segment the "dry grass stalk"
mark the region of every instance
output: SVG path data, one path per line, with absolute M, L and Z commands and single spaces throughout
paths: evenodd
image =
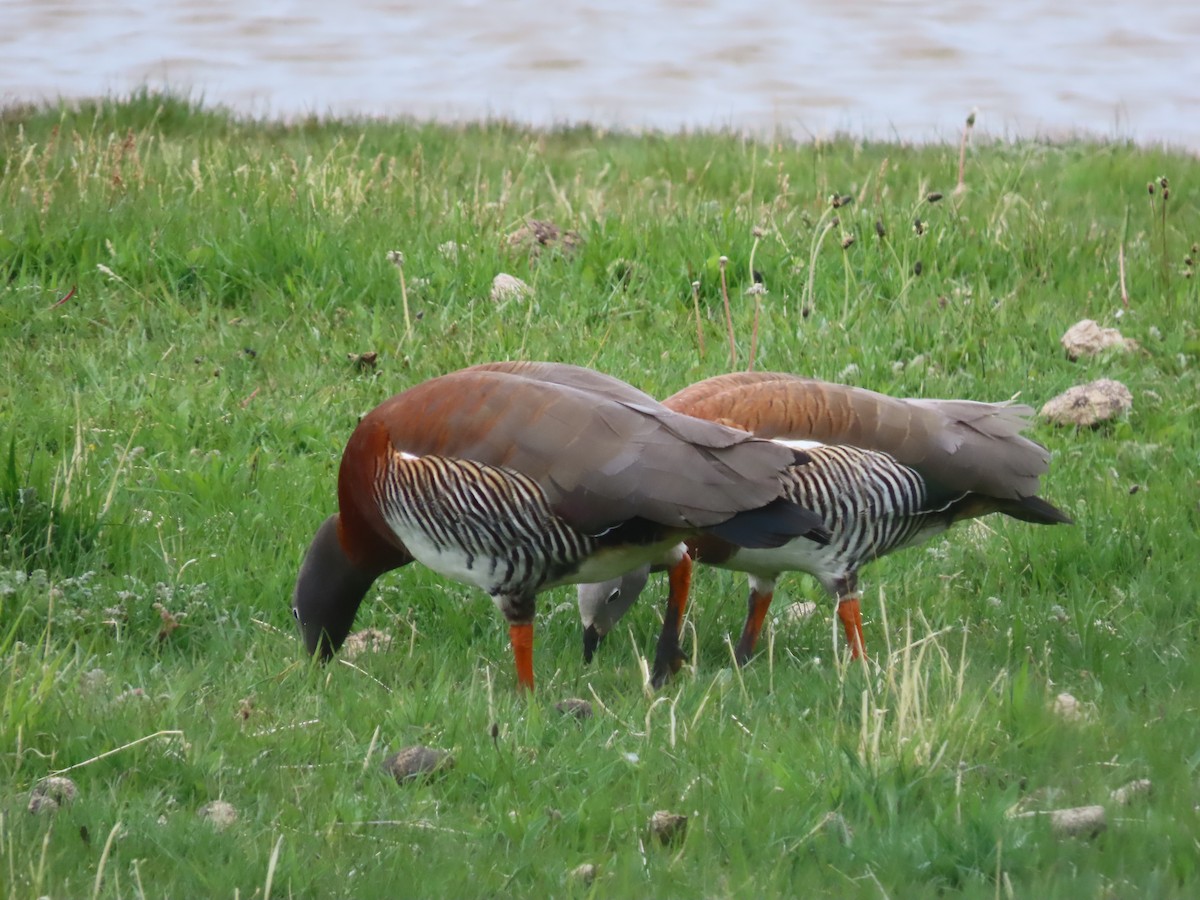
M 388 251 L 387 258 L 397 269 L 400 282 L 403 313 L 405 325 L 405 335 L 407 341 L 412 339 L 412 324 L 410 314 L 404 269 L 404 257 L 402 252 L 398 250 Z
M 1123 242 L 1119 245 L 1118 252 L 1118 264 L 1120 293 L 1123 306 L 1129 309 L 1129 297 L 1126 280 L 1126 272 L 1124 247 Z
M 283 836 L 281 833 L 274 845 L 268 864 L 263 893 L 263 900 L 270 900 L 271 891 L 274 877 L 283 841 Z
M 699 293 L 700 281 L 692 281 L 692 294 L 697 337 L 698 350 L 700 359 L 703 360 L 705 353 L 705 346 L 702 327 L 699 300 Z
M 104 845 L 100 859 L 97 865 L 97 870 L 92 893 L 92 900 L 96 900 L 99 895 L 107 862 L 110 855 L 113 844 L 122 826 L 121 822 L 117 821 L 114 825 L 109 834 Z
M 964 193 L 967 189 L 965 182 L 965 157 L 966 149 L 970 134 L 974 126 L 976 118 L 976 112 L 972 110 L 965 122 L 960 142 L 960 146 L 958 172 L 958 179 L 955 191 L 956 196 Z
M 176 736 L 182 738 L 183 734 L 182 730 L 163 730 L 140 738 L 68 767 L 52 772 L 51 775 L 60 775 L 88 765 L 138 745 L 157 738 Z
M 722 255 L 719 259 L 719 265 L 720 281 L 729 343 L 730 359 L 729 367 L 731 372 L 736 368 L 736 346 L 731 311 L 731 306 L 728 293 L 726 271 L 729 259 Z

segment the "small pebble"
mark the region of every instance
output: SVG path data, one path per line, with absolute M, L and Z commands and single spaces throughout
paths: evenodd
M 80 686 L 83 691 L 90 693 L 98 693 L 104 689 L 108 683 L 108 677 L 105 671 L 100 668 L 94 668 L 80 675 Z
M 196 811 L 198 817 L 209 822 L 217 831 L 223 831 L 235 822 L 238 817 L 237 810 L 228 802 L 221 800 L 216 800 L 205 804 Z
M 589 862 L 578 866 L 570 872 L 570 878 L 586 886 L 590 886 L 595 880 L 597 873 L 597 867 Z
M 54 813 L 62 806 L 68 805 L 74 801 L 78 795 L 78 787 L 72 779 L 61 776 L 50 776 L 39 782 L 31 789 L 28 810 L 32 813 Z
M 383 761 L 383 769 L 390 774 L 400 783 L 426 779 L 436 774 L 453 768 L 456 760 L 448 751 L 417 745 L 400 750 Z
M 826 813 L 816 828 L 833 837 L 843 844 L 848 846 L 853 841 L 853 830 L 843 816 L 839 813 L 832 811 Z
M 1064 721 L 1081 721 L 1084 717 L 1084 711 L 1078 700 L 1071 693 L 1063 692 L 1056 696 L 1052 706 L 1052 711 Z
M 572 716 L 577 719 L 582 720 L 593 717 L 593 709 L 592 705 L 589 701 L 577 698 L 567 698 L 555 704 L 555 709 L 564 715 Z
M 386 632 L 375 628 L 367 628 L 350 634 L 345 640 L 342 650 L 344 656 L 348 659 L 352 660 L 364 654 L 383 652 L 389 649 L 392 643 L 392 636 Z
M 347 357 L 352 364 L 361 370 L 372 370 L 376 367 L 378 360 L 378 353 L 375 351 L 367 351 L 359 353 L 348 353 Z
M 810 618 L 817 613 L 818 608 L 816 603 L 809 601 L 799 601 L 790 604 L 783 609 L 778 618 L 780 622 L 790 624 L 801 622 Z
M 682 840 L 686 832 L 688 817 L 662 810 L 658 810 L 652 815 L 649 822 L 649 832 L 664 845 L 670 845 L 675 844 Z
M 1148 779 L 1137 779 L 1112 791 L 1110 795 L 1113 802 L 1126 807 L 1136 801 L 1149 797 L 1152 792 L 1152 782 Z

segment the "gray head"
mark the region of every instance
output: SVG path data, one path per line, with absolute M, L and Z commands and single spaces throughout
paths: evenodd
M 590 662 L 596 648 L 637 599 L 647 582 L 651 568 L 648 564 L 625 574 L 619 578 L 599 583 L 577 585 L 577 596 L 581 620 L 584 626 L 583 645 L 585 662 Z
M 301 565 L 293 595 L 293 613 L 303 636 L 307 653 L 326 661 L 340 648 L 350 631 L 359 605 L 378 573 L 366 570 L 350 560 L 341 544 L 338 533 L 338 515 L 325 520 L 318 529 Z

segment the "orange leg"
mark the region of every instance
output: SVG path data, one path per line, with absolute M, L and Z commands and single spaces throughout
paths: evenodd
M 739 666 L 744 666 L 749 660 L 754 651 L 757 642 L 768 610 L 773 598 L 773 591 L 762 592 L 752 589 L 749 598 L 749 610 L 742 634 L 735 648 L 735 660 Z
M 651 681 L 654 687 L 661 687 L 672 673 L 678 672 L 685 658 L 679 644 L 679 636 L 690 590 L 692 567 L 691 557 L 685 553 L 680 561 L 670 568 L 669 575 L 669 592 L 666 611 L 656 652 Z
M 674 609 L 675 617 L 675 627 L 677 632 L 682 628 L 682 624 L 689 598 L 693 564 L 690 556 L 685 553 L 680 561 L 669 570 L 669 586 L 668 609 Z
M 519 688 L 532 692 L 534 688 L 533 663 L 533 641 L 534 631 L 533 622 L 521 624 L 510 624 L 510 640 L 513 652 Z
M 837 608 L 838 614 L 843 624 L 851 652 L 851 659 L 865 658 L 865 644 L 863 636 L 862 619 L 859 596 L 855 594 L 840 599 Z

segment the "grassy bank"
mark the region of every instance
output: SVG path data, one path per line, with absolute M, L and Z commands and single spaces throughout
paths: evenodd
M 1195 157 L 1123 145 L 978 144 L 969 148 L 959 191 L 959 147 L 745 141 L 731 135 L 629 136 L 581 129 L 541 134 L 499 124 L 452 128 L 387 122 L 252 124 L 157 96 L 69 109 L 0 113 L 0 897 L 335 896 L 1113 896 L 1195 897 L 1200 890 L 1196 545 L 1200 521 L 1200 296 L 1193 272 L 1200 227 Z M 334 508 L 336 462 L 357 417 L 388 395 L 432 375 L 493 358 L 556 359 L 597 367 L 661 396 L 708 375 L 748 366 L 757 315 L 754 367 L 794 371 L 909 396 L 1042 402 L 1082 380 L 1119 378 L 1135 395 L 1132 414 L 1096 430 L 1034 429 L 1055 454 L 1044 492 L 1079 524 L 1050 529 L 990 519 L 869 567 L 863 604 L 875 656 L 867 672 L 836 659 L 831 611 L 811 579 L 788 577 L 775 604 L 811 597 L 822 605 L 811 619 L 771 624 L 762 654 L 744 671 L 731 671 L 726 635 L 741 626 L 744 581 L 727 573 L 700 571 L 687 639 L 696 663 L 655 698 L 643 693 L 638 660 L 657 632 L 656 609 L 644 603 L 585 669 L 571 590 L 542 595 L 534 700 L 516 697 L 506 630 L 488 599 L 413 567 L 380 580 L 358 621 L 393 635 L 391 647 L 315 673 L 303 662 L 287 605 L 298 562 L 317 523 Z M 379 768 L 385 753 L 418 742 L 452 750 L 457 766 L 433 784 L 397 786 Z M 1119 327 L 1140 349 L 1070 362 L 1057 339 L 1085 316 Z M 1103 803 L 1109 828 L 1092 839 L 1058 837 L 1047 817 L 1009 814 Z M 70 766 L 81 796 L 51 816 L 26 812 L 30 787 Z M 691 816 L 683 842 L 663 848 L 644 829 L 658 808 Z M 578 233 L 547 247 L 513 234 L 532 219 Z M 498 272 L 527 281 L 533 298 L 489 299 Z M 214 799 L 231 802 L 240 817 L 223 831 L 196 814 Z M 1121 807 L 1109 791 L 1141 777 L 1154 784 L 1149 798 Z M 578 723 L 553 709 L 564 696 L 593 699 L 596 716 Z M 731 364 L 720 280 L 723 256 L 737 347 Z M 1053 709 L 1061 691 L 1080 701 L 1078 718 Z M 568 874 L 584 862 L 599 867 L 591 887 Z

